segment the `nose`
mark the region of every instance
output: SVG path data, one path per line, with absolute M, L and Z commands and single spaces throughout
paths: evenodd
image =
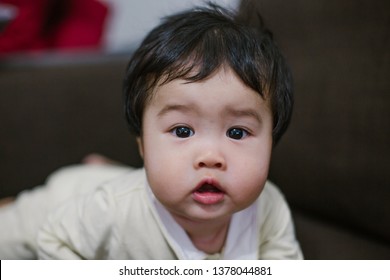
M 218 151 L 213 151 L 211 150 L 207 151 L 203 150 L 197 157 L 194 163 L 194 165 L 195 169 L 204 168 L 220 169 L 222 170 L 226 169 L 226 161 L 224 156 Z

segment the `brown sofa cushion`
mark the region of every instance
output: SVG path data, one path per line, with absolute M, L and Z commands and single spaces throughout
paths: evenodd
M 79 163 L 82 158 L 89 153 L 98 152 L 125 163 L 135 166 L 141 165 L 134 139 L 128 131 L 123 114 L 121 86 L 128 57 L 105 56 L 100 54 L 89 56 L 84 55 L 60 57 L 48 55 L 34 59 L 23 59 L 10 62 L 0 62 L 0 86 L 1 90 L 0 101 L 1 136 L 0 141 L 0 160 L 2 169 L 0 179 L 0 197 L 14 195 L 20 191 L 42 183 L 49 174 L 61 166 Z
M 389 111 L 390 99 L 390 43 L 389 39 L 390 1 L 378 0 L 364 2 L 350 1 L 307 1 L 301 0 L 292 2 L 280 1 L 265 1 L 261 6 L 264 15 L 291 64 L 295 80 L 296 106 L 290 130 L 275 151 L 272 168 L 271 176 L 283 189 L 290 202 L 293 206 L 334 221 L 354 229 L 358 229 L 390 244 L 390 156 L 390 115 Z

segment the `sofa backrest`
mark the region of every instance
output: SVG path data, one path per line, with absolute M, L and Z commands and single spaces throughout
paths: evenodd
M 35 58 L 23 58 L 0 62 L 0 118 L 1 126 L 0 149 L 0 197 L 14 195 L 20 191 L 43 183 L 46 177 L 57 168 L 66 165 L 79 163 L 84 156 L 93 152 L 98 152 L 130 165 L 137 166 L 142 165 L 133 136 L 128 132 L 123 113 L 121 86 L 125 69 L 129 56 L 107 56 L 96 54 L 87 56 L 79 54 L 66 56 L 48 55 Z
M 292 206 L 327 220 L 335 222 L 347 228 L 354 229 L 390 244 L 390 108 L 390 25 L 390 2 L 382 0 L 366 1 L 277 1 L 262 1 L 259 8 L 287 57 L 294 74 L 296 103 L 291 125 L 285 137 L 275 149 L 271 172 L 271 177 L 283 190 Z

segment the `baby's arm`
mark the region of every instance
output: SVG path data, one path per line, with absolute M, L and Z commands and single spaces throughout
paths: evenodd
M 62 168 L 50 175 L 44 185 L 25 191 L 18 195 L 14 201 L 0 207 L 0 222 L 1 226 L 0 235 L 0 259 L 33 259 L 37 258 L 37 248 L 36 239 L 37 233 L 42 224 L 46 221 L 48 214 L 65 202 L 74 198 L 85 194 L 97 188 L 101 183 L 109 180 L 128 172 L 132 170 L 131 168 L 111 165 L 78 165 L 69 167 Z
M 114 211 L 115 207 L 110 196 L 106 191 L 100 189 L 89 195 L 75 199 L 64 205 L 52 213 L 39 232 L 37 240 L 38 246 L 38 257 L 41 259 L 105 259 L 109 250 L 108 245 L 114 219 Z
M 17 197 L 17 199 L 0 207 L 0 222 L 1 226 L 0 235 L 0 259 L 36 259 L 36 246 L 35 239 L 37 230 L 40 224 L 44 220 L 47 211 L 48 203 L 46 198 L 47 193 L 44 187 L 37 187 L 33 190 L 25 191 Z
M 303 257 L 300 246 L 296 238 L 293 222 L 290 210 L 286 201 L 281 193 L 274 185 L 267 183 L 267 190 L 264 190 L 261 205 L 262 226 L 260 236 L 260 259 L 302 259 Z
M 0 223 L 2 226 L 0 233 L 0 259 L 36 259 L 37 255 L 36 250 L 36 235 L 39 228 L 46 218 L 49 211 L 68 198 L 72 196 L 74 190 L 68 179 L 67 175 L 72 168 L 65 168 L 51 174 L 44 185 L 38 186 L 32 189 L 23 191 L 11 202 L 5 205 L 0 208 Z

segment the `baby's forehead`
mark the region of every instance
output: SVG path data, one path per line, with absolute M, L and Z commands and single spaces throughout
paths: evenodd
M 226 81 L 231 80 L 236 80 L 241 84 L 243 88 L 248 88 L 254 91 L 266 101 L 270 99 L 270 91 L 264 86 L 262 91 L 259 91 L 258 88 L 254 88 L 243 80 L 240 76 L 229 64 L 225 62 L 218 67 L 213 70 L 209 72 L 205 73 L 201 66 L 194 64 L 189 63 L 184 66 L 178 70 L 164 72 L 160 77 L 153 77 L 153 86 L 151 86 L 149 91 L 150 99 L 154 97 L 155 93 L 162 87 L 166 87 L 168 85 L 172 87 L 178 86 L 183 87 L 198 83 L 202 84 L 206 82 L 211 79 L 221 79 Z
M 232 108 L 249 107 L 250 105 L 263 104 L 257 108 L 270 110 L 270 105 L 269 98 L 265 98 L 262 94 L 247 86 L 231 68 L 224 67 L 201 80 L 191 80 L 185 77 L 169 80 L 166 78 L 154 88 L 149 100 L 150 103 L 159 103 L 168 104 L 167 106 L 171 108 L 181 109 L 186 108 L 190 109 L 198 104 L 213 102 L 213 104 L 225 104 L 228 111 L 233 112 Z

